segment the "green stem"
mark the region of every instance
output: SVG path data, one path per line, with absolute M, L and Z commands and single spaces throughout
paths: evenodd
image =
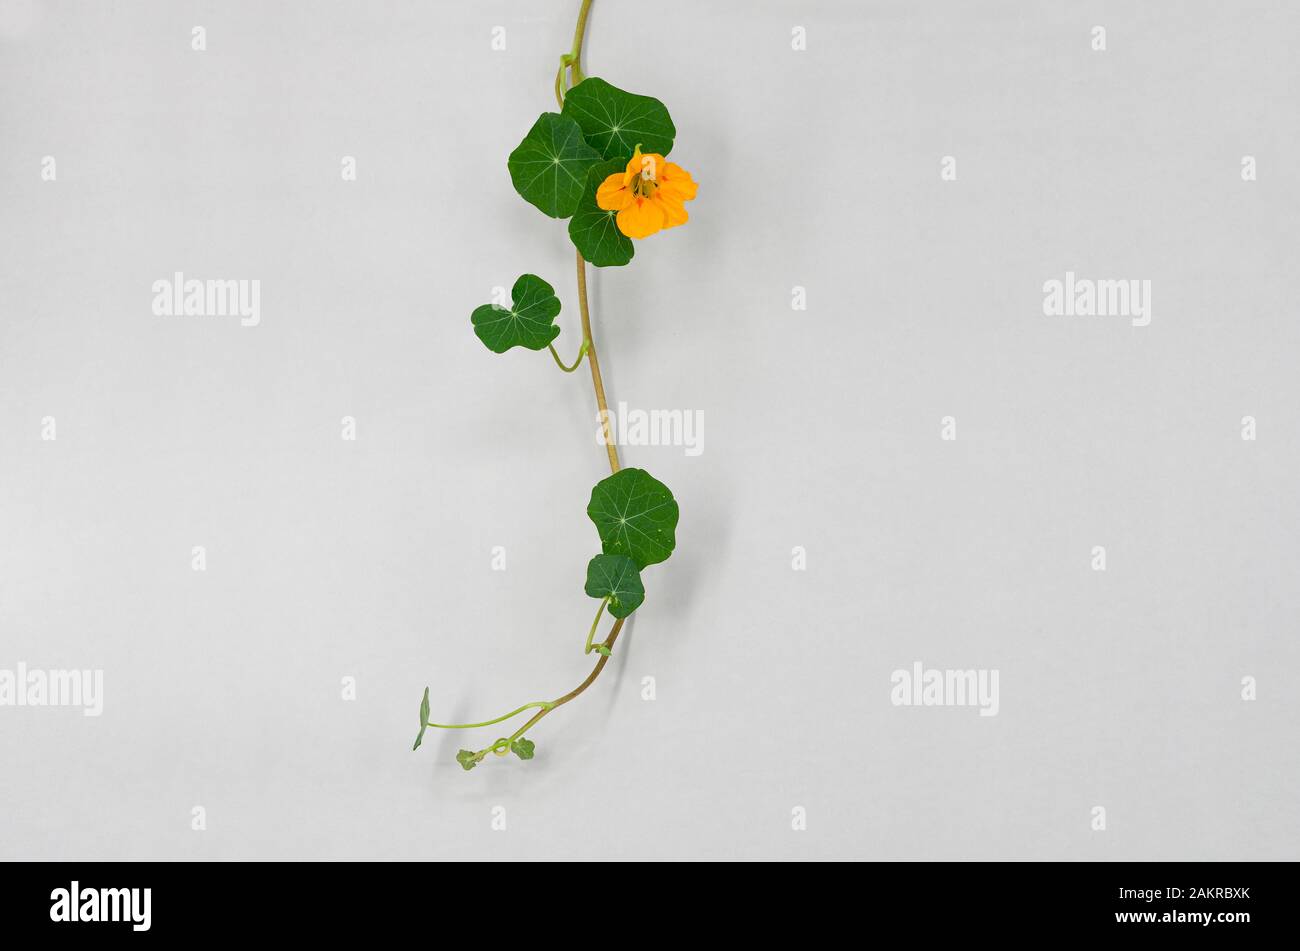
M 573 47 L 570 53 L 571 81 L 570 86 L 576 85 L 586 78 L 581 69 L 581 55 L 586 26 L 592 0 L 583 0 L 575 30 Z
M 561 359 L 557 351 L 552 344 L 548 344 L 548 348 L 558 367 L 563 371 L 567 373 L 572 373 L 580 366 L 589 348 L 589 341 L 584 339 L 576 359 L 572 365 L 566 366 Z
M 489 726 L 512 718 L 528 709 L 537 708 L 550 709 L 552 702 L 542 701 L 526 704 L 515 710 L 500 717 L 490 720 L 477 723 L 448 725 L 432 723 L 427 723 L 427 727 L 445 729 L 468 729 Z
M 521 738 L 525 731 L 537 722 L 537 719 L 531 719 L 519 730 L 509 738 L 509 742 L 512 743 Z
M 577 687 L 562 697 L 552 702 L 550 706 L 541 710 L 527 721 L 510 739 L 512 742 L 520 737 L 553 710 L 571 701 L 583 693 L 597 678 L 609 660 L 611 655 L 603 652 L 594 668 L 585 680 Z M 622 630 L 625 619 L 621 618 L 616 620 L 603 644 L 610 651 Z
M 560 66 L 555 79 L 555 95 L 558 102 L 562 107 L 566 88 L 565 73 L 569 71 L 567 87 L 571 89 L 586 78 L 581 68 L 581 55 L 586 26 L 592 0 L 583 0 L 575 29 L 573 46 L 570 52 L 561 56 Z
M 476 761 L 481 761 L 489 753 L 495 752 L 500 749 L 507 749 L 527 731 L 553 709 L 570 701 L 585 691 L 600 673 L 611 655 L 613 645 L 621 631 L 625 619 L 617 619 L 605 641 L 601 645 L 604 649 L 594 669 L 585 681 L 571 692 L 554 701 L 527 705 L 502 718 L 482 725 L 499 722 L 531 707 L 541 707 L 540 711 L 532 717 L 518 730 L 509 737 L 498 739 L 488 747 L 476 753 Z M 593 649 L 592 640 L 600 618 L 609 599 L 608 595 L 602 601 L 588 636 L 586 650 L 587 654 Z
M 611 597 L 607 595 L 601 602 L 588 634 L 584 651 L 584 654 L 589 654 L 593 650 L 593 646 L 592 642 L 601 617 Z
M 555 78 L 555 96 L 558 104 L 562 108 L 565 94 L 565 72 L 569 64 L 568 54 L 561 55 L 561 62 Z
M 581 320 L 584 337 L 588 345 L 588 361 L 590 366 L 594 391 L 602 433 L 612 474 L 617 473 L 620 469 L 617 447 L 609 420 L 610 416 L 591 325 L 585 267 L 586 262 L 580 251 L 575 251 L 578 294 Z

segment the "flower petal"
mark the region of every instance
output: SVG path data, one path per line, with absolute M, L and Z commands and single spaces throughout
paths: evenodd
M 638 198 L 618 213 L 616 221 L 619 228 L 626 236 L 636 239 L 645 238 L 663 229 L 664 225 L 664 212 L 658 204 L 648 199 Z
M 688 215 L 681 198 L 668 193 L 667 189 L 661 188 L 651 200 L 660 207 L 664 215 L 664 229 L 670 228 L 687 223 Z
M 609 211 L 619 211 L 628 206 L 635 198 L 623 182 L 623 175 L 616 173 L 607 177 L 598 188 L 596 194 L 596 203 L 601 209 Z
M 698 186 L 689 173 L 679 165 L 666 161 L 662 166 L 659 183 L 661 190 L 666 190 L 683 200 L 692 200 L 696 197 Z

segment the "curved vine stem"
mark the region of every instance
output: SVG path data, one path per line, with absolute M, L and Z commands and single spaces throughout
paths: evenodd
M 444 724 L 428 723 L 427 727 L 445 729 L 468 729 L 489 726 L 510 719 L 527 710 L 538 707 L 547 708 L 552 705 L 550 701 L 540 701 L 526 704 L 515 710 L 500 717 L 491 720 L 467 724 Z
M 570 54 L 571 78 L 570 86 L 576 85 L 585 78 L 581 68 L 581 55 L 586 26 L 592 0 L 583 0 L 575 28 L 573 47 Z
M 553 710 L 569 702 L 579 696 L 593 683 L 609 660 L 609 655 L 603 653 L 590 674 L 579 686 L 562 697 L 552 702 L 550 706 L 541 710 L 526 722 L 509 740 L 516 740 Z M 625 619 L 617 619 L 603 645 L 607 650 L 611 650 L 622 629 Z
M 601 602 L 588 634 L 584 650 L 584 654 L 590 654 L 593 649 L 592 641 L 599 623 L 604 611 L 610 600 L 610 596 L 606 596 Z
M 621 468 L 609 421 L 609 412 L 598 358 L 591 330 L 585 262 L 579 250 L 576 257 L 578 294 L 584 342 L 587 348 L 587 356 L 591 371 L 603 437 L 612 473 L 617 473 Z M 581 58 L 586 27 L 592 0 L 582 0 L 574 35 L 574 42 L 570 52 L 561 56 L 561 65 L 556 77 L 555 89 L 557 102 L 562 108 L 565 94 L 565 73 L 569 73 L 569 88 L 586 78 L 581 68 Z
M 586 263 L 580 252 L 576 252 L 578 294 L 584 339 L 588 341 L 587 357 L 591 372 L 605 446 L 612 473 L 617 473 L 621 467 L 609 419 L 609 412 L 596 347 L 592 336 L 586 279 Z
M 555 89 L 557 103 L 562 107 L 566 86 L 566 70 L 568 74 L 568 88 L 577 85 L 586 77 L 581 68 L 581 55 L 587 21 L 592 0 L 583 0 L 575 29 L 573 46 L 570 52 L 561 56 L 560 66 L 556 76 Z
M 548 344 L 548 348 L 557 365 L 563 372 L 570 373 L 574 372 L 581 363 L 589 347 L 589 342 L 584 340 L 579 350 L 578 356 L 572 364 L 566 366 L 560 357 L 553 345 Z

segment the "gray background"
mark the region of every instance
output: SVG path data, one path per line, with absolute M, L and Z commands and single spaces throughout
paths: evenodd
M 440 734 L 411 754 L 421 689 L 431 686 L 434 717 L 480 719 L 575 686 L 590 667 L 580 648 L 593 607 L 580 583 L 596 539 L 583 508 L 604 468 L 587 374 L 560 375 L 545 354 L 490 355 L 470 332 L 469 311 L 526 270 L 551 279 L 564 303 L 560 352 L 571 357 L 579 335 L 568 237 L 513 193 L 503 160 L 551 98 L 555 62 L 569 46 L 578 2 L 4 2 L 0 33 L 0 666 L 103 668 L 105 712 L 0 707 L 0 855 L 8 857 L 769 857 L 1145 859 L 1296 858 L 1297 474 L 1300 423 L 1294 266 L 1300 137 L 1295 3 L 697 2 L 596 2 L 588 37 L 587 72 L 665 100 L 680 132 L 673 155 L 701 184 L 689 225 L 641 243 L 633 265 L 594 277 L 596 332 L 612 401 L 705 413 L 704 455 L 661 446 L 623 451 L 672 487 L 683 509 L 676 555 L 645 574 L 650 596 L 596 687 L 537 728 L 538 758 L 461 772 L 452 755 L 466 737 Z M 1001 714 L 891 706 L 889 674 L 914 663 L 1001 670 Z M 262 322 L 153 316 L 151 283 L 173 273 L 262 280 Z M 1042 316 L 1042 284 L 1065 273 L 1153 281 L 1153 322 Z M 959 181 L 939 181 L 941 156 L 957 156 Z M 359 181 L 340 180 L 341 156 L 357 156 Z M 1109 571 L 1090 570 L 1091 546 L 1107 546 Z M 208 547 L 207 573 L 190 570 L 191 546 Z M 1259 419 L 1258 441 L 1241 441 L 1241 416 Z M 58 182 L 39 180 L 43 155 L 57 158 Z M 191 26 L 207 27 L 207 52 L 190 50 Z M 1240 180 L 1245 154 L 1258 157 L 1259 181 Z M 1092 25 L 1106 26 L 1109 50 L 1091 51 Z M 939 440 L 944 415 L 957 417 L 958 441 Z M 1240 699 L 1245 675 L 1259 677 L 1259 700 Z M 192 806 L 207 808 L 208 831 L 190 830 Z M 1092 806 L 1107 807 L 1107 831 L 1090 830 Z M 343 676 L 357 677 L 358 700 L 339 699 Z M 339 439 L 345 415 L 357 417 L 358 441 Z M 57 442 L 39 439 L 45 415 L 57 417 Z M 790 570 L 795 545 L 807 547 L 808 571 Z M 506 547 L 508 571 L 490 570 L 494 545 Z M 807 831 L 791 831 L 792 807 L 807 808 Z M 794 25 L 807 28 L 807 51 L 790 50 Z M 794 285 L 807 287 L 808 310 L 791 310 Z M 506 27 L 507 50 L 490 49 L 492 27 Z M 640 699 L 642 677 L 656 677 L 657 700 Z

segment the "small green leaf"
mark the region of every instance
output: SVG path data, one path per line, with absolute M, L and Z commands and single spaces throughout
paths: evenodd
M 603 554 L 594 557 L 588 564 L 585 591 L 592 598 L 609 598 L 608 611 L 616 618 L 628 617 L 644 600 L 644 588 L 636 565 L 632 559 L 626 555 Z
M 420 708 L 420 729 L 412 749 L 417 750 L 421 744 L 427 727 L 430 709 L 429 696 L 429 688 L 426 686 Z
M 584 139 L 582 129 L 573 118 L 554 113 L 543 113 L 520 144 L 509 156 L 508 167 L 515 188 L 522 197 L 551 218 L 566 218 L 574 213 L 586 185 L 588 168 L 602 157 Z
M 460 749 L 455 757 L 465 771 L 472 770 L 477 764 L 477 760 L 475 752 L 468 750 Z
M 652 97 L 633 94 L 620 89 L 597 77 L 582 80 L 565 95 L 562 114 L 575 120 L 588 141 L 605 159 L 621 159 L 625 165 L 639 143 L 643 152 L 667 155 L 671 150 L 676 131 L 670 115 L 662 102 Z
M 634 254 L 634 242 L 619 230 L 616 220 L 617 212 L 601 209 L 596 202 L 596 193 L 602 182 L 609 176 L 623 171 L 626 163 L 620 159 L 596 164 L 589 170 L 587 187 L 569 224 L 569 233 L 572 241 L 585 260 L 598 267 L 623 266 L 630 262 Z
M 593 649 L 603 656 L 607 658 L 612 656 L 612 652 L 610 648 L 604 644 L 598 644 L 593 646 Z
M 510 748 L 521 760 L 528 760 L 534 757 L 535 743 L 525 738 L 521 738 L 511 743 Z
M 535 275 L 525 274 L 516 281 L 512 290 L 512 306 L 508 308 L 493 304 L 486 304 L 474 309 L 471 318 L 476 334 L 489 349 L 496 353 L 503 353 L 517 345 L 535 351 L 545 349 L 559 334 L 561 330 L 552 323 L 561 310 L 561 303 L 548 283 Z
M 604 553 L 629 555 L 639 569 L 666 560 L 675 548 L 675 530 L 679 514 L 678 506 L 668 488 L 640 468 L 623 469 L 598 483 L 593 489 L 587 513 L 597 527 Z

